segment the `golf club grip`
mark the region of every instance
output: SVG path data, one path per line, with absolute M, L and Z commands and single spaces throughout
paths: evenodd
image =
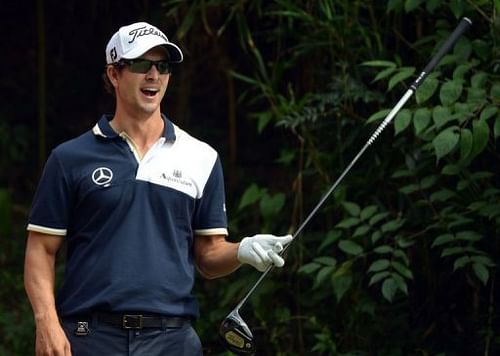
M 440 48 L 434 56 L 424 68 L 420 74 L 410 86 L 414 92 L 428 75 L 440 61 L 444 55 L 446 55 L 451 49 L 464 32 L 469 28 L 472 22 L 468 17 L 463 17 L 460 22 L 455 29 Z

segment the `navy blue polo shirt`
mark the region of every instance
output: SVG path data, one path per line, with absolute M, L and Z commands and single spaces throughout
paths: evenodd
M 29 220 L 28 230 L 65 237 L 67 244 L 67 259 L 63 283 L 57 297 L 57 306 L 60 316 L 83 314 L 93 311 L 156 313 L 175 316 L 198 317 L 198 306 L 191 292 L 194 283 L 193 238 L 201 238 L 205 235 L 227 234 L 227 222 L 222 168 L 217 152 L 208 145 L 194 138 L 163 117 L 165 124 L 164 134 L 141 160 L 127 134 L 116 134 L 109 125 L 110 116 L 103 116 L 92 130 L 55 148 L 48 159 L 35 196 Z

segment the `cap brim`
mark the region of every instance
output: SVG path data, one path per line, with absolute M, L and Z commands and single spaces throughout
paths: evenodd
M 183 61 L 183 54 L 179 47 L 172 43 L 170 42 L 167 44 L 163 46 L 168 50 L 170 57 L 170 62 L 177 63 L 179 63 Z
M 146 45 L 138 47 L 128 53 L 124 54 L 121 58 L 130 59 L 134 59 L 139 57 L 148 51 L 155 47 L 160 46 L 164 47 L 168 51 L 170 58 L 170 62 L 179 63 L 183 61 L 183 56 L 182 52 L 178 46 L 170 42 L 166 42 L 166 41 L 158 37 L 153 40 L 148 42 Z

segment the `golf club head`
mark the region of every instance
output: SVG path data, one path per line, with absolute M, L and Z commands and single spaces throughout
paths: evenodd
M 248 326 L 240 316 L 237 309 L 234 309 L 222 322 L 219 329 L 219 333 L 227 349 L 238 355 L 253 355 L 255 352 L 254 338 Z

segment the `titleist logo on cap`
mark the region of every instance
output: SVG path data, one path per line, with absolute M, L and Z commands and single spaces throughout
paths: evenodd
M 168 42 L 168 39 L 163 33 L 156 29 L 152 27 L 143 26 L 138 28 L 137 28 L 130 31 L 129 34 L 131 38 L 128 42 L 128 43 L 132 43 L 136 40 L 134 39 L 144 36 L 153 35 L 158 36 L 162 38 L 166 41 Z
M 133 59 L 139 57 L 151 49 L 155 47 L 161 46 L 167 50 L 169 54 L 169 61 L 173 63 L 179 63 L 183 61 L 183 56 L 182 52 L 178 46 L 168 40 L 167 36 L 158 28 L 146 22 L 138 22 L 126 26 L 122 26 L 110 39 L 106 47 L 106 60 L 108 64 L 119 62 L 122 59 Z

